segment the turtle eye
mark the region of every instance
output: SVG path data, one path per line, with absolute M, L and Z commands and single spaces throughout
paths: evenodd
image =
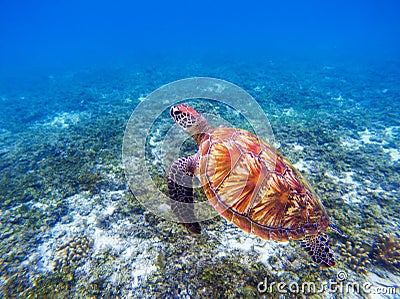
M 170 111 L 170 115 L 174 118 L 178 117 L 181 113 L 182 115 L 182 111 L 180 110 L 175 106 L 174 106 L 172 107 L 171 107 Z

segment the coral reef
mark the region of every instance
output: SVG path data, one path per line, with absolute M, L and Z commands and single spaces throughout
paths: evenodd
M 65 267 L 70 267 L 73 265 L 77 265 L 89 256 L 91 249 L 93 245 L 93 239 L 86 236 L 75 236 L 74 238 L 57 248 L 56 253 L 55 260 L 52 268 L 56 271 L 60 271 Z
M 373 250 L 375 260 L 380 263 L 387 267 L 391 268 L 391 269 L 396 271 L 400 271 L 400 241 L 398 236 L 390 235 L 379 235 L 374 245 Z
M 72 269 L 66 269 L 66 271 L 62 270 L 62 271 L 52 273 L 45 275 L 40 275 L 34 278 L 33 282 L 31 287 L 24 290 L 20 294 L 25 298 L 69 298 L 73 296 L 75 286 L 77 279 Z
M 359 238 L 350 239 L 345 242 L 344 246 L 341 247 L 340 250 L 341 255 L 345 258 L 345 262 L 348 267 L 358 273 L 366 273 L 369 269 L 371 267 L 372 261 L 370 257 L 370 250 L 366 244 Z

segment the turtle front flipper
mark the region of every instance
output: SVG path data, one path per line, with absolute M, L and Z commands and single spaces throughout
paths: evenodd
M 168 190 L 170 201 L 170 205 L 173 212 L 181 223 L 186 229 L 192 233 L 199 234 L 201 233 L 201 228 L 194 213 L 193 197 L 194 199 L 193 190 L 193 181 L 194 171 L 197 166 L 198 155 L 194 155 L 178 159 L 171 166 L 168 178 Z
M 330 267 L 335 265 L 335 261 L 333 255 L 334 253 L 329 246 L 329 237 L 325 234 L 320 234 L 318 235 L 313 235 L 307 237 L 301 241 L 301 246 L 304 247 L 307 252 L 311 257 L 313 261 L 319 264 L 323 267 Z

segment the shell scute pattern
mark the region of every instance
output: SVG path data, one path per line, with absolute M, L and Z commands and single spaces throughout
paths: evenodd
M 324 209 L 317 196 L 309 191 L 308 184 L 285 158 L 272 147 L 249 132 L 238 129 L 216 128 L 206 136 L 200 145 L 200 152 L 199 173 L 203 174 L 200 178 L 205 188 L 206 194 L 212 204 L 223 217 L 232 222 L 245 231 L 253 233 L 265 239 L 284 241 L 291 239 L 300 239 L 325 229 L 329 225 L 329 220 Z

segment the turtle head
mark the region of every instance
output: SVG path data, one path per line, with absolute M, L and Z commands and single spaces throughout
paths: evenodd
M 179 126 L 185 131 L 194 137 L 198 144 L 203 135 L 211 129 L 205 117 L 200 114 L 190 106 L 187 104 L 183 103 L 181 104 L 177 104 L 171 107 L 170 111 L 170 115 Z

